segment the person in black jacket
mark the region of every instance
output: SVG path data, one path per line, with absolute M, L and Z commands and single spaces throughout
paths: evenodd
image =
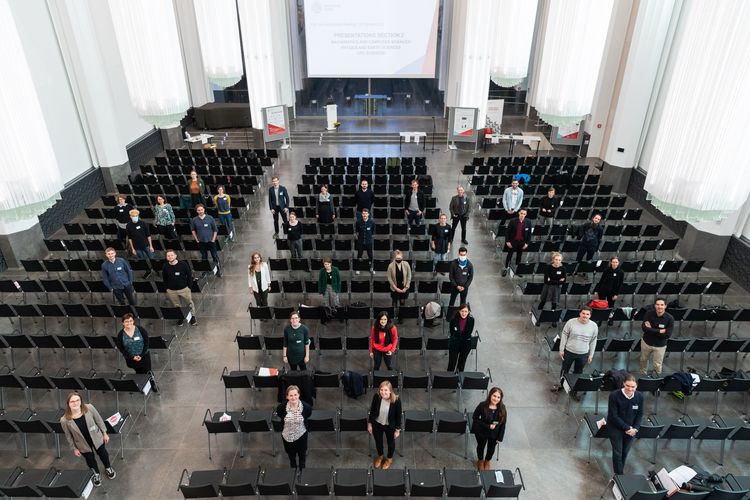
M 409 225 L 420 224 L 422 219 L 423 213 L 425 209 L 425 198 L 423 192 L 419 191 L 419 184 L 417 179 L 413 179 L 411 182 L 411 189 L 405 193 L 403 205 L 408 222 Z
M 562 254 L 558 252 L 552 252 L 551 257 L 551 263 L 546 269 L 544 275 L 543 288 L 540 297 L 540 302 L 537 308 L 541 311 L 544 307 L 548 299 L 551 301 L 553 310 L 557 310 L 562 285 L 566 282 L 567 276 L 565 267 L 562 264 Z
M 162 275 L 166 290 L 166 295 L 174 307 L 181 307 L 183 304 L 188 306 L 191 313 L 190 322 L 191 326 L 197 326 L 197 319 L 195 316 L 195 307 L 192 297 L 191 286 L 193 281 L 191 268 L 186 261 L 178 261 L 176 251 L 172 249 L 167 249 L 165 253 L 166 261 L 162 269 Z M 185 323 L 182 318 L 177 321 L 177 326 L 181 326 Z
M 271 185 L 268 190 L 268 200 L 269 208 L 273 217 L 274 231 L 274 238 L 278 237 L 279 229 L 279 216 L 281 216 L 283 224 L 286 224 L 288 220 L 288 215 L 290 203 L 290 199 L 286 187 L 281 185 L 278 176 L 273 176 L 271 179 Z
M 302 223 L 298 221 L 295 210 L 288 213 L 288 219 L 283 226 L 286 233 L 290 252 L 291 258 L 296 259 L 302 259 L 303 243 L 303 227 Z
M 117 228 L 117 238 L 124 243 L 126 241 L 127 235 L 126 226 L 131 221 L 129 212 L 135 208 L 126 201 L 126 196 L 122 194 L 118 194 L 115 196 L 117 204 L 112 210 L 113 215 Z
M 429 233 L 431 237 L 431 248 L 433 252 L 433 266 L 436 266 L 438 261 L 445 261 L 445 255 L 451 251 L 451 244 L 453 237 L 453 230 L 447 223 L 447 215 L 443 213 L 439 217 L 439 223 L 430 226 Z M 433 267 L 435 275 L 437 270 Z
M 594 289 L 594 292 L 597 300 L 607 300 L 609 308 L 613 308 L 615 302 L 619 297 L 620 290 L 624 281 L 624 272 L 619 267 L 619 258 L 615 256 L 610 259 L 609 265 L 602 273 L 599 282 Z
M 657 297 L 654 304 L 654 309 L 648 310 L 644 316 L 642 326 L 643 335 L 641 340 L 640 373 L 645 375 L 647 371 L 649 358 L 653 355 L 653 366 L 656 374 L 660 376 L 662 369 L 662 364 L 665 353 L 668 340 L 672 333 L 674 325 L 674 318 L 666 310 L 667 307 L 665 298 Z
M 360 183 L 360 188 L 355 192 L 354 197 L 356 218 L 357 222 L 361 220 L 361 212 L 366 209 L 369 213 L 373 206 L 375 197 L 372 189 L 368 189 L 369 184 L 367 180 L 363 179 Z
M 476 407 L 473 413 L 471 431 L 475 436 L 477 443 L 477 470 L 490 470 L 490 463 L 498 443 L 503 441 L 507 419 L 507 411 L 503 401 L 503 391 L 498 387 L 492 387 L 488 393 L 487 399 Z
M 115 342 L 118 349 L 124 357 L 126 364 L 129 368 L 134 369 L 136 374 L 148 374 L 151 370 L 151 361 L 149 351 L 149 338 L 148 333 L 143 326 L 135 326 L 134 317 L 131 313 L 127 313 L 121 317 L 123 327 L 118 334 Z
M 554 216 L 557 209 L 560 205 L 559 199 L 555 195 L 555 186 L 549 186 L 547 192 L 547 196 L 541 200 L 540 206 L 538 214 L 541 226 L 546 226 L 549 220 L 550 225 L 554 223 Z
M 603 228 L 600 223 L 602 219 L 602 215 L 597 213 L 593 215 L 592 219 L 578 228 L 578 236 L 580 239 L 580 245 L 577 254 L 576 261 L 581 262 L 586 255 L 586 260 L 590 261 L 598 249 L 603 235 Z
M 373 249 L 374 243 L 375 225 L 373 221 L 370 217 L 369 210 L 363 209 L 361 213 L 361 217 L 356 221 L 355 225 L 357 237 L 357 259 L 361 259 L 363 252 L 368 252 L 367 253 L 371 275 L 375 274 L 373 267 Z M 361 271 L 354 272 L 359 275 Z
M 615 390 L 609 395 L 608 404 L 608 413 L 606 421 L 606 425 L 612 446 L 612 454 L 613 470 L 615 475 L 623 474 L 625 462 L 630 448 L 640 427 L 643 414 L 643 395 L 637 391 L 637 382 L 635 376 L 628 374 L 624 378 L 622 389 Z
M 320 186 L 320 191 L 316 205 L 316 216 L 317 222 L 321 225 L 320 232 L 321 236 L 328 234 L 333 238 L 333 226 L 331 226 L 336 218 L 333 200 L 328 190 L 328 185 L 324 184 Z
M 526 219 L 527 212 L 525 208 L 521 208 L 518 212 L 518 218 L 510 221 L 507 226 L 505 237 L 505 250 L 507 253 L 504 270 L 502 272 L 502 276 L 506 276 L 508 271 L 512 255 L 516 251 L 516 267 L 521 263 L 523 251 L 527 249 L 531 239 L 533 225 L 530 220 Z
M 460 303 L 467 303 L 468 290 L 473 280 L 473 264 L 467 259 L 467 249 L 461 246 L 458 251 L 458 258 L 452 261 L 449 270 L 449 279 L 451 286 L 451 292 L 448 306 L 454 305 L 456 297 L 460 296 Z
M 373 468 L 389 469 L 392 463 L 395 450 L 395 440 L 400 434 L 402 410 L 400 399 L 393 389 L 391 382 L 385 380 L 380 383 L 377 393 L 373 397 L 368 417 L 368 433 L 372 434 L 375 441 L 378 455 L 373 462 Z M 383 435 L 385 435 L 388 446 L 388 455 L 384 458 Z
M 282 434 L 282 439 L 285 450 L 289 458 L 291 468 L 305 469 L 305 464 L 308 440 L 308 436 L 306 426 L 308 420 L 312 413 L 312 407 L 300 399 L 300 392 L 298 387 L 294 385 L 289 385 L 286 390 L 286 401 L 278 405 L 276 413 L 283 423 Z
M 449 358 L 447 371 L 452 372 L 456 371 L 463 372 L 465 367 L 465 363 L 472 347 L 471 337 L 474 330 L 474 318 L 470 314 L 469 305 L 464 303 L 459 306 L 450 322 L 449 329 Z

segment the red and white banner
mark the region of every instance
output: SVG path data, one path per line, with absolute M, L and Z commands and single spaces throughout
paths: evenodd
M 267 130 L 267 136 L 271 137 L 283 135 L 287 132 L 286 127 L 284 106 L 282 105 L 266 108 Z

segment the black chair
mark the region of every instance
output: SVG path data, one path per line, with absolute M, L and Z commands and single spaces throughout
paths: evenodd
M 654 485 L 643 475 L 615 475 L 611 484 L 613 484 L 613 492 L 616 487 L 622 498 L 626 500 L 663 500 L 666 496 L 667 490 L 654 491 Z
M 257 488 L 258 478 L 260 474 L 260 468 L 255 469 L 234 469 L 226 471 L 224 482 L 218 485 L 222 498 L 227 497 L 252 496 L 257 494 Z
M 244 457 L 244 434 L 257 433 L 271 433 L 271 440 L 273 457 L 276 455 L 275 442 L 273 438 L 273 429 L 271 423 L 271 414 L 267 411 L 247 410 L 242 412 L 237 423 L 239 428 L 240 436 L 240 456 Z
M 341 468 L 335 470 L 333 474 L 333 487 L 335 496 L 368 496 L 369 484 L 369 471 L 366 469 L 361 469 Z
M 455 434 L 464 436 L 464 453 L 463 457 L 467 459 L 468 451 L 468 436 L 469 432 L 467 421 L 466 413 L 450 411 L 435 411 L 435 431 L 433 434 L 433 456 L 435 456 L 435 450 L 437 442 L 437 438 L 438 434 Z
M 39 488 L 40 485 L 48 485 L 57 477 L 57 472 L 55 468 L 45 469 L 23 469 L 19 467 L 10 476 L 8 481 L 0 486 L 0 491 L 9 498 L 16 497 L 42 497 L 44 495 Z M 93 470 L 90 475 L 93 477 Z
M 403 429 L 404 433 L 428 433 L 432 434 L 434 431 L 434 415 L 432 412 L 424 410 L 405 410 L 403 418 Z M 399 451 L 402 456 L 404 455 L 400 447 Z M 434 447 L 432 455 L 434 459 Z M 413 437 L 412 439 L 412 448 L 413 446 Z
M 525 485 L 519 468 L 516 468 L 515 473 L 506 469 L 498 471 L 490 470 L 484 471 L 480 471 L 480 477 L 483 486 L 485 498 L 518 498 L 522 489 L 525 490 Z M 503 482 L 498 482 L 496 478 L 496 472 L 500 472 L 503 478 Z M 515 475 L 519 476 L 520 484 L 515 484 Z
M 208 444 L 209 460 L 212 460 L 210 436 L 213 434 L 237 433 L 239 429 L 238 426 L 238 421 L 242 414 L 237 411 L 229 412 L 225 412 L 230 418 L 229 420 L 221 421 L 222 414 L 217 412 L 212 414 L 209 408 L 204 415 L 203 424 L 206 427 L 208 440 Z
M 424 497 L 443 498 L 444 492 L 443 471 L 440 469 L 408 469 L 407 473 L 409 492 L 410 496 L 415 497 Z
M 332 482 L 333 468 L 306 468 L 301 470 L 294 486 L 296 495 L 301 495 L 330 496 L 333 491 Z
M 257 485 L 259 495 L 276 495 L 293 496 L 293 490 L 295 482 L 296 470 L 291 468 L 283 468 L 279 469 L 263 469 L 260 474 Z
M 225 397 L 225 411 L 228 411 L 228 392 L 230 392 L 234 389 L 252 389 L 253 385 L 252 379 L 253 371 L 245 371 L 239 370 L 230 372 L 227 367 L 224 367 L 221 376 L 225 389 L 224 393 Z
M 223 482 L 225 474 L 225 470 L 211 470 L 195 471 L 191 474 L 184 468 L 179 483 L 179 489 L 185 498 L 210 498 L 219 496 L 218 486 Z
M 477 471 L 469 470 L 465 470 L 445 469 L 445 481 L 447 492 L 447 497 L 477 498 L 481 497 L 483 490 L 483 484 Z
M 340 451 L 341 445 L 341 432 L 356 432 L 359 436 L 367 434 L 368 438 L 368 455 L 372 456 L 371 445 L 371 441 L 370 436 L 367 432 L 368 420 L 368 411 L 363 409 L 344 409 L 338 408 L 338 448 Z
M 313 433 L 324 432 L 331 432 L 336 433 L 336 411 L 332 410 L 313 409 L 311 414 L 306 423 L 306 427 L 308 431 Z M 338 457 L 339 452 L 337 447 L 336 450 L 336 454 Z
M 433 371 L 435 372 L 431 372 L 431 388 L 433 392 L 435 389 L 442 390 L 456 391 L 456 397 L 457 409 L 460 409 L 460 379 L 459 374 L 451 372 Z M 428 340 L 428 351 L 429 349 L 429 338 Z
M 397 496 L 401 497 L 405 496 L 407 492 L 405 470 L 393 469 L 384 470 L 380 469 L 374 469 L 372 479 L 372 494 L 374 497 L 383 496 Z

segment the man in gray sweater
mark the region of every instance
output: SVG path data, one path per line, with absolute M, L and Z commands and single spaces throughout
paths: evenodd
M 559 392 L 562 388 L 562 379 L 574 364 L 574 374 L 581 374 L 586 363 L 591 364 L 594 355 L 598 333 L 598 325 L 590 320 L 591 314 L 591 308 L 585 305 L 580 308 L 579 317 L 568 320 L 564 326 L 560 338 L 559 353 L 562 360 L 562 364 L 560 376 L 560 383 L 553 385 L 552 392 Z M 571 395 L 576 399 L 576 395 Z

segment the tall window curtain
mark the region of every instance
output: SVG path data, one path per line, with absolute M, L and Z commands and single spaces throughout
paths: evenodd
M 57 162 L 31 74 L 12 14 L 7 0 L 0 0 L 0 45 L 3 49 L 3 74 L 0 80 L 0 152 L 0 219 L 7 221 L 30 219 L 42 213 L 55 203 L 62 184 Z
M 723 0 L 719 2 L 686 2 L 682 9 L 649 133 L 652 143 L 645 148 L 641 162 L 648 172 L 645 185 L 650 201 L 664 213 L 677 219 L 692 222 L 720 219 L 740 208 L 747 199 L 750 191 L 750 159 L 747 152 L 747 121 L 750 111 L 750 2 L 743 0 Z
M 243 74 L 242 61 L 236 4 L 234 0 L 193 0 L 195 9 L 200 41 L 204 70 L 210 82 L 224 88 L 229 87 L 239 82 Z
M 494 42 L 492 46 L 492 54 L 490 72 L 490 78 L 497 85 L 503 87 L 512 87 L 522 82 L 527 76 L 530 52 L 532 44 L 538 4 L 537 0 L 498 0 L 498 11 Z
M 610 20 L 614 4 L 612 0 L 550 0 L 547 21 L 545 29 L 542 54 L 537 83 L 532 102 L 542 120 L 554 126 L 564 126 L 580 122 L 591 110 Z
M 139 115 L 146 121 L 158 127 L 165 128 L 177 126 L 189 107 L 189 100 L 182 54 L 178 36 L 175 14 L 171 0 L 108 0 L 120 54 L 124 69 L 131 102 Z
M 280 104 L 280 96 L 279 83 L 274 69 L 273 48 L 271 32 L 271 17 L 269 0 L 238 0 L 240 19 L 242 30 L 242 40 L 247 78 L 252 123 L 254 127 L 258 129 L 262 128 L 262 108 Z

